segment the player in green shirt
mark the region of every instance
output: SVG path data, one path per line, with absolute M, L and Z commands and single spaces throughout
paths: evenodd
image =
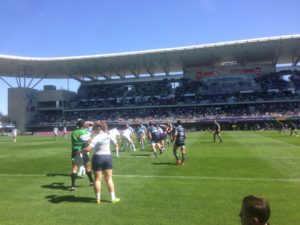
M 90 140 L 90 134 L 85 127 L 85 123 L 86 124 L 84 120 L 79 120 L 77 124 L 77 128 L 72 132 L 71 139 L 72 149 L 71 156 L 72 162 L 71 187 L 71 191 L 75 191 L 76 188 L 75 183 L 77 177 L 78 169 L 79 165 L 84 165 L 86 170 L 86 173 L 89 179 L 90 183 L 90 185 L 93 185 L 93 180 L 90 163 L 88 154 L 85 152 L 77 153 L 80 151 L 85 148 L 88 144 Z

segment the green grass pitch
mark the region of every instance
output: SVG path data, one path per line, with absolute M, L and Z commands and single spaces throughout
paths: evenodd
M 170 147 L 156 159 L 152 158 L 149 143 L 144 151 L 133 152 L 128 150 L 121 152 L 121 158 L 113 157 L 114 171 L 114 181 L 117 195 L 122 201 L 114 205 L 109 202 L 110 197 L 103 182 L 102 201 L 101 205 L 96 204 L 92 187 L 88 186 L 88 178 L 77 179 L 78 189 L 74 192 L 69 191 L 71 162 L 70 157 L 70 138 L 59 137 L 55 142 L 52 137 L 19 136 L 15 144 L 11 137 L 0 137 L 0 225 L 99 225 L 211 225 L 236 225 L 240 224 L 238 216 L 242 199 L 245 195 L 252 194 L 266 197 L 271 202 L 271 225 L 298 224 L 300 220 L 299 208 L 300 204 L 300 137 L 291 137 L 287 134 L 279 134 L 275 131 L 255 132 L 222 132 L 223 143 L 212 143 L 212 133 L 204 132 L 196 132 L 188 133 L 186 142 L 187 150 L 186 164 L 177 167 Z

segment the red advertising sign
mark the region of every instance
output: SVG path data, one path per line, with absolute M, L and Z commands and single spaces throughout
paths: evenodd
M 214 76 L 219 75 L 248 75 L 246 74 L 260 76 L 262 72 L 261 68 L 257 67 L 256 68 L 248 69 L 226 69 L 222 70 L 204 71 L 197 71 L 196 74 L 196 80 L 199 80 L 203 78 L 204 77 Z

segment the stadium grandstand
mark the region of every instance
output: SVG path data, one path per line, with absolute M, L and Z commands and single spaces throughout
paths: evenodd
M 8 116 L 22 132 L 50 131 L 55 126 L 64 126 L 73 127 L 79 118 L 91 120 L 105 119 L 109 124 L 122 125 L 126 123 L 137 124 L 142 121 L 146 123 L 152 120 L 163 122 L 181 120 L 185 123 L 188 129 L 202 130 L 208 128 L 216 118 L 222 125 L 223 129 L 267 129 L 277 127 L 277 121 L 298 121 L 300 105 L 300 35 L 291 35 L 193 46 L 124 53 L 73 57 L 51 58 L 36 58 L 0 55 L 0 79 L 8 85 Z M 35 86 L 44 78 L 51 79 L 75 79 L 81 83 L 76 93 L 66 90 L 56 90 L 56 86 L 46 85 L 42 91 L 35 90 Z M 15 77 L 19 87 L 13 87 L 4 77 Z

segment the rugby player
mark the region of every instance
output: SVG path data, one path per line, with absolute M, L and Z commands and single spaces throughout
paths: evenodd
M 123 149 L 124 141 L 125 139 L 126 145 L 129 144 L 130 149 L 133 149 L 133 151 L 137 151 L 136 150 L 133 140 L 134 135 L 134 131 L 132 127 L 130 127 L 127 123 L 125 131 L 124 129 L 122 135 L 123 136 L 123 140 L 121 149 Z
M 214 119 L 215 129 L 213 136 L 213 141 L 215 144 L 216 136 L 219 138 L 219 142 L 222 143 L 222 140 L 220 134 L 221 128 L 219 123 L 215 120 Z
M 56 140 L 56 139 L 58 135 L 58 128 L 55 126 L 53 129 L 54 140 Z
M 294 133 L 296 136 L 297 137 L 298 137 L 297 128 L 296 124 L 291 122 L 290 125 L 290 135 L 291 137 Z
M 81 153 L 78 153 L 82 150 L 87 146 L 90 140 L 90 135 L 86 129 L 86 124 L 84 120 L 79 120 L 77 123 L 77 127 L 72 133 L 71 138 L 72 150 L 71 154 L 72 164 L 71 185 L 71 191 L 75 191 L 76 189 L 75 181 L 76 181 L 78 170 L 78 168 L 81 163 L 85 166 L 86 174 L 88 177 L 91 186 L 92 184 L 93 186 L 93 179 L 91 170 L 90 165 L 89 157 L 86 151 Z
M 14 143 L 16 143 L 16 140 L 18 132 L 17 128 L 14 128 L 12 131 L 13 139 Z
M 92 166 L 95 178 L 94 187 L 96 198 L 97 203 L 100 204 L 101 200 L 101 182 L 103 175 L 105 180 L 108 190 L 110 194 L 112 203 L 116 203 L 121 200 L 115 196 L 115 190 L 113 181 L 112 176 L 112 159 L 110 149 L 110 138 L 107 132 L 107 124 L 103 121 L 97 121 L 94 126 L 95 131 L 96 135 L 92 140 L 90 144 L 82 151 L 81 150 L 82 154 L 91 150 L 94 149 L 94 152 L 92 160 Z
M 160 152 L 162 146 L 161 146 L 160 142 L 160 138 L 158 130 L 156 124 L 152 122 L 149 122 L 148 135 L 148 137 L 151 142 L 151 146 L 155 159 L 157 156 L 157 148 Z
M 139 143 L 141 144 L 142 148 L 142 150 L 144 150 L 145 144 L 145 139 L 147 135 L 147 129 L 141 122 L 140 125 L 139 124 L 137 135 L 138 133 Z
M 116 156 L 119 157 L 119 146 L 118 142 L 117 137 L 120 137 L 120 133 L 118 129 L 116 128 L 112 128 L 114 129 L 110 129 L 108 132 L 109 136 L 115 147 L 116 152 Z
M 184 165 L 185 159 L 186 150 L 185 145 L 185 140 L 186 136 L 185 134 L 185 130 L 182 126 L 182 124 L 180 120 L 178 122 L 177 120 L 177 125 L 175 128 L 175 130 L 173 142 L 174 142 L 173 149 L 173 153 L 175 157 L 176 161 L 176 165 Z M 180 148 L 182 155 L 182 160 L 180 161 L 177 153 L 177 149 L 178 147 Z

